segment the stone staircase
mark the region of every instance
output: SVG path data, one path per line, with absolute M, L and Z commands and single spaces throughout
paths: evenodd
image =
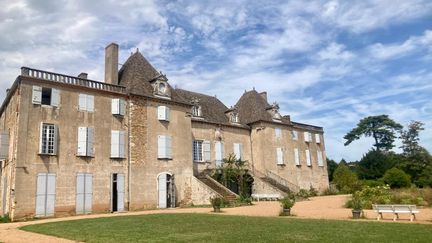
M 258 177 L 263 181 L 269 184 L 283 192 L 287 193 L 292 192 L 298 192 L 300 189 L 300 187 L 290 182 L 274 173 L 270 171 L 266 171 L 266 173 L 265 173 L 255 170 L 254 174 Z
M 203 172 L 196 176 L 201 182 L 202 182 L 213 190 L 219 194 L 231 203 L 235 201 L 238 196 L 238 195 L 227 188 L 208 175 L 206 172 Z

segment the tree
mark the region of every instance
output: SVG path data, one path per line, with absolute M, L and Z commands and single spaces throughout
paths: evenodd
M 401 161 L 398 166 L 400 168 L 410 175 L 412 180 L 416 185 L 421 187 L 428 186 L 432 186 L 432 157 L 428 151 L 424 148 L 420 147 L 419 150 L 412 154 L 404 155 L 400 157 L 402 157 Z
M 403 126 L 389 118 L 388 115 L 381 115 L 377 116 L 371 116 L 361 119 L 357 125 L 357 127 L 353 129 L 343 137 L 346 141 L 344 145 L 346 146 L 355 140 L 359 140 L 361 136 L 373 137 L 375 141 L 374 147 L 376 151 L 387 151 L 393 148 L 394 146 L 393 144 L 396 137 L 395 133 L 403 128 Z
M 366 153 L 356 165 L 356 170 L 355 170 L 361 179 L 378 179 L 382 177 L 387 170 L 395 166 L 397 160 L 397 156 L 392 152 L 384 153 L 379 151 L 371 150 L 367 153 Z
M 336 169 L 338 166 L 338 164 L 333 160 L 328 158 L 326 159 L 327 163 L 327 166 L 329 181 L 333 181 L 333 174 Z
M 422 148 L 419 144 L 419 133 L 424 130 L 424 123 L 423 123 L 419 121 L 412 121 L 408 124 L 408 128 L 406 130 L 402 130 L 400 138 L 402 139 L 402 146 L 399 148 L 402 148 L 404 155 L 411 156 L 419 152 Z
M 215 175 L 216 180 L 220 181 L 224 186 L 238 193 L 243 196 L 248 197 L 249 191 L 250 191 L 248 187 L 251 183 L 252 177 L 249 176 L 248 171 L 248 161 L 238 158 L 233 154 L 229 154 L 228 157 L 223 159 L 223 166 L 219 169 Z
M 395 167 L 392 168 L 386 171 L 383 177 L 385 183 L 387 184 L 392 188 L 399 188 L 406 187 L 410 186 L 411 183 L 410 176 L 407 174 L 402 170 Z
M 333 174 L 333 181 L 336 185 L 337 189 L 344 193 L 351 193 L 359 189 L 360 185 L 356 174 L 349 169 L 347 165 L 343 164 L 339 164 Z

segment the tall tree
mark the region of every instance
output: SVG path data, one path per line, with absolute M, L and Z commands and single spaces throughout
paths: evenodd
M 402 146 L 399 148 L 402 148 L 404 155 L 409 156 L 413 156 L 417 153 L 419 153 L 422 149 L 422 148 L 419 144 L 419 133 L 424 130 L 424 123 L 423 123 L 419 121 L 411 121 L 408 125 L 406 130 L 402 130 L 400 138 L 402 139 Z
M 333 179 L 333 174 L 336 169 L 338 166 L 338 164 L 332 159 L 327 158 L 326 160 L 327 162 L 327 166 L 329 181 L 331 182 Z
M 355 128 L 345 135 L 344 138 L 346 141 L 344 145 L 346 146 L 355 140 L 359 140 L 361 136 L 373 137 L 375 141 L 374 147 L 376 151 L 387 151 L 393 148 L 394 146 L 393 144 L 396 137 L 395 133 L 403 128 L 403 126 L 389 118 L 388 115 L 381 115 L 377 116 L 371 116 L 361 119 Z

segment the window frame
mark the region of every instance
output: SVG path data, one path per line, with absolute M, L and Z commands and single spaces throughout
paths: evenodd
M 40 135 L 39 154 L 42 155 L 57 155 L 57 146 L 58 146 L 57 142 L 58 142 L 57 138 L 58 134 L 57 129 L 57 125 L 50 123 L 46 123 L 42 122 L 40 126 Z

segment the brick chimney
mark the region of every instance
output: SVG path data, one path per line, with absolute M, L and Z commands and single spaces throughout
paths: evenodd
M 265 99 L 266 102 L 267 100 L 267 92 L 262 92 L 258 94 L 262 95 L 260 96 Z
M 114 43 L 110 43 L 105 49 L 105 82 L 110 84 L 114 84 L 117 85 L 118 83 L 118 52 L 119 48 L 118 44 Z
M 83 79 L 87 79 L 88 78 L 88 74 L 83 72 L 79 74 L 78 77 L 78 78 Z

